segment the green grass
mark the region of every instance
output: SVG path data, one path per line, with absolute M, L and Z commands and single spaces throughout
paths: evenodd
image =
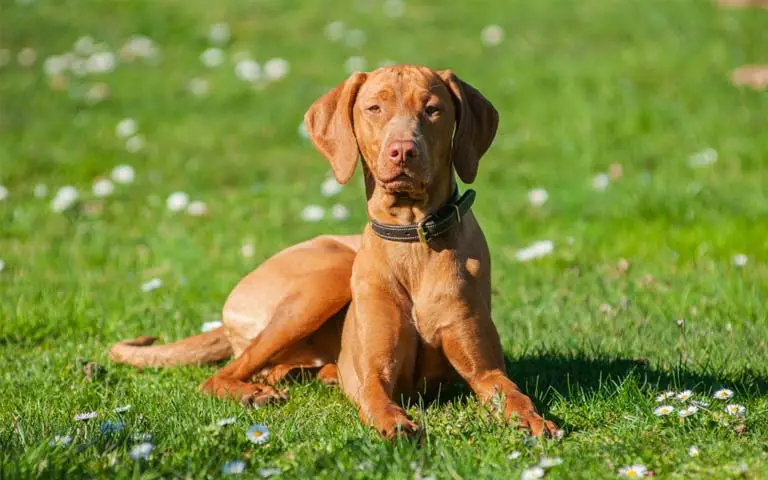
M 0 477 L 216 478 L 227 460 L 246 459 L 248 478 L 267 465 L 281 468 L 285 478 L 413 478 L 414 472 L 444 478 L 516 478 L 543 455 L 563 457 L 547 478 L 612 478 L 621 465 L 643 463 L 661 478 L 729 478 L 746 469 L 751 478 L 768 478 L 768 330 L 766 298 L 768 279 L 768 134 L 768 95 L 729 86 L 728 72 L 741 64 L 765 62 L 765 11 L 721 11 L 707 1 L 407 1 L 406 16 L 393 20 L 381 14 L 381 1 L 69 1 L 38 0 L 27 6 L 0 0 L 0 49 L 36 48 L 38 60 L 31 69 L 12 63 L 0 69 L 0 181 L 11 193 L 0 205 L 0 341 Z M 370 67 L 386 59 L 452 69 L 491 98 L 502 114 L 497 142 L 481 163 L 475 208 L 493 255 L 494 313 L 513 377 L 568 433 L 564 440 L 525 447 L 523 434 L 498 422 L 468 394 L 409 410 L 427 430 L 422 442 L 385 443 L 358 422 L 355 411 L 340 392 L 309 382 L 290 383 L 288 404 L 246 412 L 235 404 L 202 397 L 195 388 L 215 367 L 144 371 L 109 364 L 104 353 L 115 340 L 152 333 L 170 341 L 198 332 L 202 323 L 216 318 L 229 290 L 245 274 L 277 250 L 320 233 L 358 233 L 365 221 L 361 183 L 355 180 L 335 199 L 322 198 L 319 187 L 329 167 L 296 130 L 312 100 L 345 77 L 344 60 L 362 54 Z M 92 106 L 50 89 L 41 64 L 46 56 L 68 51 L 79 36 L 90 35 L 116 49 L 135 32 L 150 36 L 163 52 L 159 65 L 123 64 L 102 79 L 112 88 L 108 100 Z M 234 34 L 227 53 L 249 49 L 257 61 L 280 56 L 290 61 L 290 75 L 257 91 L 235 78 L 231 61 L 212 71 L 199 64 L 209 24 L 228 21 Z M 660 390 L 690 388 L 704 396 L 721 387 L 732 388 L 748 412 L 744 421 L 702 411 L 684 422 L 651 414 Z M 78 207 L 60 215 L 31 193 L 37 183 L 78 186 L 83 200 Z M 92 181 L 123 162 L 135 166 L 138 179 L 102 201 L 89 193 Z M 203 219 L 168 213 L 163 202 L 176 189 L 208 202 L 210 215 Z M 367 42 L 360 50 L 326 40 L 322 28 L 335 19 L 366 32 Z M 328 207 L 339 201 L 352 210 L 348 221 L 301 222 L 300 209 L 312 202 Z M 125 117 L 136 118 L 147 143 L 143 153 L 129 154 L 115 134 L 115 124 Z M 515 250 L 541 238 L 555 241 L 555 254 L 528 264 L 515 261 Z M 135 462 L 128 456 L 136 433 L 152 433 L 155 448 L 148 462 Z M 602 192 L 591 189 L 591 178 L 614 163 L 623 165 L 625 175 Z M 120 418 L 111 409 L 131 403 L 123 431 L 110 437 L 99 434 L 100 421 Z M 496 48 L 483 47 L 479 31 L 490 22 L 503 25 L 507 38 Z M 250 444 L 243 433 L 252 422 L 268 424 L 272 438 L 264 448 Z M 717 164 L 691 169 L 687 157 L 708 147 L 718 151 Z M 184 87 L 193 76 L 206 77 L 212 88 L 207 98 L 194 98 Z M 529 206 L 525 192 L 538 185 L 549 190 L 550 199 L 541 209 Z M 107 372 L 90 381 L 81 370 L 84 362 L 97 361 Z M 143 294 L 140 285 L 154 276 L 164 281 L 161 289 Z M 53 448 L 48 441 L 64 433 L 74 437 L 70 447 Z M 99 420 L 75 424 L 73 414 L 98 410 Z M 238 250 L 246 240 L 256 245 L 256 256 L 244 260 Z M 219 418 L 237 416 L 237 423 L 219 430 L 209 427 Z M 736 253 L 749 255 L 744 269 L 730 264 Z M 632 265 L 624 275 L 614 271 L 621 257 Z M 687 456 L 690 444 L 701 448 L 698 459 Z M 506 459 L 513 449 L 523 452 L 518 460 Z

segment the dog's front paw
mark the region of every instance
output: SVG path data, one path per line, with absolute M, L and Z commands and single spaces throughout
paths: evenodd
M 395 405 L 390 405 L 387 409 L 372 418 L 371 423 L 383 437 L 389 440 L 410 437 L 420 433 L 421 429 L 416 423 L 411 420 L 403 409 Z
M 257 407 L 271 403 L 281 403 L 287 400 L 287 394 L 284 392 L 267 385 L 253 384 L 250 392 L 242 394 L 240 400 L 242 405 L 246 407 Z
M 563 437 L 563 432 L 554 422 L 543 419 L 537 412 L 530 412 L 527 414 L 519 417 L 519 422 L 520 428 L 528 431 L 532 436 L 537 437 L 543 436 L 554 439 L 559 439 Z

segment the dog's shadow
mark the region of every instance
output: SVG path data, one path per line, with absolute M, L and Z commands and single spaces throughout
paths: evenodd
M 681 366 L 666 368 L 654 368 L 647 359 L 630 359 L 580 353 L 540 353 L 526 355 L 516 358 L 505 356 L 506 367 L 509 377 L 527 394 L 532 398 L 540 412 L 564 426 L 561 420 L 549 412 L 549 406 L 555 398 L 578 401 L 590 397 L 611 385 L 618 385 L 630 378 L 642 389 L 650 393 L 665 390 L 692 389 L 699 392 L 708 393 L 721 388 L 729 388 L 761 395 L 768 394 L 768 379 L 752 369 L 744 369 L 735 373 L 710 371 L 705 367 L 697 369 Z M 467 401 L 472 394 L 466 384 L 457 383 L 443 386 L 438 394 L 422 399 L 424 408 L 438 407 L 442 404 Z

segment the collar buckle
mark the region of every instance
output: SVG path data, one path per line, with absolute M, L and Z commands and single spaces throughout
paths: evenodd
M 429 241 L 428 233 L 425 229 L 424 226 L 431 216 L 432 215 L 428 216 L 416 225 L 416 229 L 419 241 L 421 243 L 426 245 Z

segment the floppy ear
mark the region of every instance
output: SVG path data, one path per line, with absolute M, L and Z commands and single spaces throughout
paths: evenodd
M 354 133 L 352 112 L 358 91 L 367 78 L 367 73 L 355 72 L 351 77 L 314 102 L 305 115 L 304 120 L 309 137 L 316 148 L 329 162 L 335 177 L 339 183 L 344 184 L 353 176 L 358 159 L 359 151 L 357 141 Z
M 456 107 L 457 123 L 453 138 L 452 151 L 452 156 L 454 167 L 462 181 L 466 183 L 472 183 L 475 179 L 477 174 L 479 161 L 493 142 L 498 126 L 498 113 L 491 103 L 474 88 L 460 79 L 449 69 L 437 72 L 449 89 L 453 97 Z

